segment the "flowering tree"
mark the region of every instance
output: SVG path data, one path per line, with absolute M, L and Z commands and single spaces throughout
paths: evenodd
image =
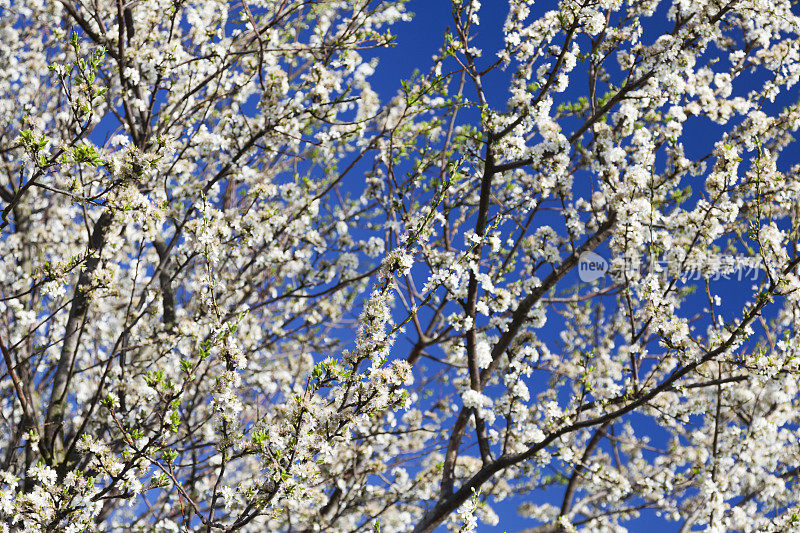
M 800 23 L 787 0 L 675 1 L 565 0 L 542 9 L 528 1 L 511 0 L 498 54 L 478 47 L 479 1 L 454 2 L 452 22 L 438 55 L 383 105 L 368 82 L 381 48 L 393 43 L 390 24 L 409 18 L 402 1 L 198 0 L 115 2 L 6 0 L 0 4 L 1 97 L 0 346 L 3 358 L 0 446 L 0 531 L 433 531 L 440 526 L 465 531 L 499 520 L 492 508 L 509 498 L 531 531 L 621 531 L 646 508 L 681 529 L 787 531 L 798 527 L 800 346 L 798 169 L 788 152 L 800 115 L 790 91 L 800 78 Z

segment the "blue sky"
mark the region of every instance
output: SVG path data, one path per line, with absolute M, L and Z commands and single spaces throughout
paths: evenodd
M 410 77 L 416 69 L 426 71 L 442 43 L 445 29 L 452 26 L 451 0 L 411 0 L 408 4 L 408 10 L 414 13 L 413 21 L 396 24 L 391 31 L 397 35 L 397 45 L 393 48 L 376 52 L 380 62 L 370 83 L 384 101 L 394 96 L 399 88 L 399 80 Z M 498 526 L 479 525 L 478 531 L 490 533 L 514 532 L 529 527 L 536 526 L 538 522 L 519 516 L 516 507 L 524 501 L 551 501 L 557 505 L 563 493 L 563 487 L 557 485 L 554 489 L 528 494 L 523 497 L 513 497 L 491 505 L 500 518 Z M 507 2 L 500 0 L 484 1 L 480 13 L 480 24 L 477 30 L 477 46 L 483 48 L 482 60 L 487 63 L 496 60 L 495 52 L 502 46 L 502 27 L 507 14 Z M 631 532 L 646 530 L 650 533 L 658 533 L 677 530 L 681 525 L 658 518 L 654 513 L 644 512 L 641 519 L 629 523 Z M 507 93 L 505 89 L 505 73 L 499 70 L 487 78 L 485 87 L 497 109 L 503 109 Z M 555 8 L 555 1 L 538 2 L 535 11 L 543 11 Z M 554 343 L 558 341 L 559 328 L 547 324 Z M 357 180 L 358 174 L 352 174 L 352 179 Z M 354 189 L 359 185 L 352 182 Z
M 370 83 L 385 102 L 397 93 L 400 78 L 409 78 L 416 69 L 426 71 L 440 46 L 445 28 L 452 25 L 450 0 L 410 0 L 407 8 L 415 14 L 412 22 L 398 23 L 392 30 L 397 36 L 397 47 L 376 52 L 381 61 Z M 501 0 L 485 0 L 480 11 L 480 25 L 477 30 L 476 45 L 483 49 L 482 65 L 496 60 L 495 53 L 502 44 L 502 28 L 507 12 L 507 3 Z M 689 157 L 708 153 L 724 127 L 715 126 L 706 120 L 704 124 L 687 124 L 685 141 Z M 502 519 L 497 527 L 480 525 L 479 532 L 513 532 L 537 524 L 517 515 L 516 508 L 523 498 L 513 498 L 493 506 Z M 737 314 L 752 293 L 750 289 L 751 281 L 744 285 L 735 281 L 720 281 L 717 290 L 726 297 L 726 318 Z M 640 519 L 627 523 L 630 531 L 646 531 L 650 533 L 673 532 L 680 528 L 680 524 L 659 517 L 653 512 L 644 511 Z M 483 81 L 494 108 L 502 110 L 506 96 L 504 73 L 498 70 Z M 668 23 L 664 17 L 669 3 L 665 2 L 652 19 L 645 22 L 645 42 L 651 42 Z M 529 495 L 524 499 L 537 498 L 558 502 L 563 490 L 559 487 L 548 492 Z M 646 433 L 649 428 L 656 430 L 656 426 L 644 417 L 635 416 L 630 419 L 636 427 Z M 540 12 L 555 8 L 556 1 L 535 2 L 534 12 Z M 772 107 L 779 108 L 796 99 L 796 94 L 781 96 Z M 556 321 L 547 324 L 555 346 L 559 331 Z M 688 300 L 687 305 L 696 306 L 698 311 L 705 305 L 700 297 Z M 666 436 L 653 434 L 653 442 L 663 441 Z M 566 95 L 584 93 L 583 88 L 574 91 L 568 89 Z M 578 282 L 576 274 L 564 281 L 569 283 Z M 738 85 L 744 91 L 749 90 L 748 83 Z M 703 187 L 695 185 L 695 194 Z M 353 174 L 351 179 L 356 181 L 358 174 Z

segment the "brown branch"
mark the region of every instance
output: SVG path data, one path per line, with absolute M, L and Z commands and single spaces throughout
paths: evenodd
M 54 456 L 55 441 L 64 417 L 66 409 L 66 397 L 78 348 L 80 332 L 85 321 L 90 301 L 88 291 L 92 275 L 100 263 L 100 254 L 106 242 L 106 238 L 113 220 L 113 214 L 107 209 L 101 215 L 95 225 L 89 240 L 85 265 L 78 278 L 66 326 L 62 348 L 55 372 L 51 394 L 45 418 L 45 437 L 44 448 L 49 450 L 51 456 Z
M 15 371 L 15 365 L 12 360 L 11 356 L 0 335 L 0 349 L 6 366 L 8 370 L 8 375 L 12 381 L 16 396 L 21 406 L 26 423 L 32 425 L 36 424 L 36 419 L 31 413 L 27 400 Z

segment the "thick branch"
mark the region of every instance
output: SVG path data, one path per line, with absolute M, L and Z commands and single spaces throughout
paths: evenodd
M 528 315 L 532 307 L 561 279 L 576 265 L 582 253 L 593 250 L 609 237 L 616 220 L 616 212 L 612 211 L 594 234 L 568 257 L 544 280 L 542 284 L 527 296 L 519 305 L 512 315 L 512 319 L 507 329 L 492 349 L 492 361 L 489 367 L 483 370 L 480 376 L 480 382 L 477 390 L 481 391 L 486 385 L 491 375 L 499 364 L 502 355 L 507 349 L 521 328 L 528 319 Z M 462 408 L 456 420 L 449 440 L 444 463 L 440 495 L 443 500 L 452 494 L 454 479 L 453 473 L 458 451 L 466 426 L 470 410 Z
M 67 392 L 79 343 L 79 333 L 84 323 L 90 300 L 88 291 L 91 284 L 92 275 L 100 263 L 100 254 L 105 245 L 107 236 L 113 217 L 112 213 L 106 209 L 96 223 L 89 240 L 86 261 L 74 290 L 74 294 L 65 331 L 64 339 L 58 363 L 56 369 L 45 421 L 45 447 L 50 449 L 52 457 L 55 446 L 55 441 L 66 410 Z
M 485 387 L 490 377 L 499 364 L 502 355 L 508 348 L 520 329 L 528 319 L 528 315 L 533 306 L 548 292 L 573 268 L 577 265 L 581 254 L 595 249 L 610 236 L 617 219 L 616 211 L 611 211 L 606 220 L 598 227 L 597 231 L 560 264 L 550 275 L 546 277 L 540 286 L 535 289 L 521 302 L 513 313 L 508 328 L 502 335 L 492 350 L 492 362 L 489 367 L 483 370 L 481 374 L 481 389 Z

